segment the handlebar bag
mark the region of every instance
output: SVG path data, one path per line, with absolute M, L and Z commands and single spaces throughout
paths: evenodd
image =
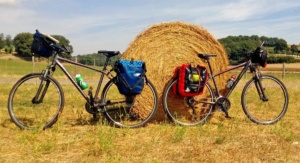
M 267 65 L 267 53 L 266 51 L 259 48 L 258 48 L 253 52 L 252 57 L 252 63 L 259 63 L 262 67 L 266 67 Z
M 178 79 L 176 84 L 174 84 L 173 89 L 172 87 L 174 93 L 178 94 L 185 97 L 190 97 L 200 95 L 203 93 L 204 89 L 206 83 L 208 78 L 208 74 L 207 69 L 203 66 L 201 66 L 197 65 L 196 67 L 192 67 L 192 65 L 188 64 L 181 64 L 183 65 L 177 67 L 174 72 L 173 78 L 177 78 Z
M 127 60 L 120 60 L 122 59 L 115 61 L 115 70 L 117 74 L 116 77 L 116 82 L 115 82 L 118 88 L 120 94 L 127 95 L 136 95 L 140 94 L 143 89 L 144 85 L 145 75 L 146 69 L 145 62 L 141 61 Z
M 36 33 L 33 35 L 34 39 L 31 46 L 31 52 L 39 56 L 48 58 L 49 57 L 53 54 L 53 48 L 49 45 L 54 44 L 56 43 L 52 41 L 43 35 L 43 34 L 40 33 Z

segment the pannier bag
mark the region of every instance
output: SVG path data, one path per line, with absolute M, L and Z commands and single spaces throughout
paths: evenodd
M 49 45 L 58 43 L 58 41 L 51 37 L 47 35 L 44 35 L 38 32 L 37 31 L 34 35 L 34 39 L 31 46 L 31 52 L 39 56 L 48 58 L 49 57 L 52 55 L 53 51 L 52 47 Z
M 191 64 L 183 64 L 175 69 L 174 75 L 173 78 L 177 78 L 178 82 L 172 88 L 175 93 L 185 97 L 190 97 L 200 95 L 202 94 L 206 83 L 208 78 L 208 73 L 206 68 L 202 66 L 196 65 L 198 66 L 194 67 L 193 68 Z
M 120 93 L 120 94 L 127 95 L 135 95 L 140 94 L 143 89 L 144 85 L 145 75 L 146 69 L 145 62 L 141 61 L 127 60 L 122 60 L 120 59 L 116 61 L 115 65 L 115 69 L 117 74 L 116 79 L 116 84 Z
M 252 56 L 252 63 L 259 63 L 262 67 L 266 67 L 267 65 L 267 52 L 264 50 L 258 47 L 253 53 Z

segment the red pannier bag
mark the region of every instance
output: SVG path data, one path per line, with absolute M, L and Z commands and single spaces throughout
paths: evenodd
M 191 64 L 183 64 L 180 66 L 176 67 L 173 77 L 178 79 L 178 81 L 173 87 L 173 92 L 182 96 L 186 97 L 190 97 L 200 95 L 203 93 L 205 85 L 207 81 L 208 77 L 208 73 L 206 68 L 202 66 L 196 65 L 198 66 L 194 67 L 193 68 Z

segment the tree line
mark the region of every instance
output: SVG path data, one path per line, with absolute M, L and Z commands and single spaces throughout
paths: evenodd
M 275 37 L 270 37 L 262 36 L 260 37 L 256 35 L 248 36 L 244 36 L 240 35 L 238 36 L 229 36 L 218 40 L 224 47 L 228 56 L 230 63 L 237 63 L 243 59 L 243 53 L 255 50 L 257 46 L 261 44 L 262 41 L 265 41 L 264 47 L 268 52 L 270 54 L 295 54 L 299 56 L 300 53 L 298 49 L 298 46 L 294 44 L 289 47 L 287 43 L 284 39 Z M 10 35 L 5 36 L 2 32 L 0 35 L 0 49 L 4 49 L 5 53 L 10 53 L 15 52 L 17 56 L 22 57 L 30 57 L 34 54 L 31 53 L 31 44 L 33 40 L 33 33 L 23 32 L 18 34 L 12 39 Z M 102 55 L 96 54 L 84 54 L 76 56 L 78 62 L 83 64 L 100 66 L 104 64 L 106 58 Z M 70 47 L 71 51 L 73 51 L 73 48 L 68 39 L 63 36 L 59 35 L 50 35 L 59 41 L 58 46 L 65 45 Z M 280 62 L 283 60 L 287 60 L 290 62 L 294 62 L 294 60 L 290 58 L 280 59 L 276 57 L 270 57 L 269 60 L 273 63 Z M 62 54 L 61 56 L 68 59 L 72 58 L 72 54 Z M 119 58 L 113 57 L 111 62 L 113 62 Z
M 229 36 L 218 40 L 224 47 L 231 63 L 237 63 L 242 60 L 244 59 L 244 53 L 247 52 L 254 50 L 264 41 L 265 42 L 263 46 L 268 52 L 268 54 L 294 54 L 299 55 L 300 51 L 298 50 L 298 46 L 294 44 L 290 48 L 288 45 L 286 41 L 286 40 L 280 38 L 274 37 L 270 37 L 262 36 L 260 37 L 256 35 L 248 36 L 244 36 L 241 35 L 237 36 Z M 294 58 L 292 57 L 286 57 L 286 59 L 277 59 L 277 61 L 275 57 L 269 59 L 273 60 L 269 63 L 273 63 L 278 62 L 282 60 L 287 60 L 290 62 L 297 62 L 294 60 L 290 58 Z

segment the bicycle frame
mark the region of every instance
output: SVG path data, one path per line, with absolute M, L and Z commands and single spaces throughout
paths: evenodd
M 220 72 L 216 74 L 213 73 L 209 60 L 207 60 L 207 61 L 209 68 L 210 71 L 209 76 L 209 80 L 212 79 L 214 86 L 216 90 L 216 94 L 219 98 L 221 96 L 217 85 L 216 82 L 215 77 L 219 76 L 227 72 L 229 72 L 233 70 L 237 69 L 241 67 L 244 67 L 239 74 L 237 78 L 230 89 L 229 88 L 229 92 L 224 96 L 227 98 L 228 98 L 239 82 L 240 80 L 247 71 L 251 64 L 251 61 L 244 62 L 238 65 L 233 67 Z
M 90 106 L 94 106 L 94 103 L 93 103 L 96 97 L 98 97 L 100 90 L 104 77 L 105 76 L 106 76 L 110 79 L 112 79 L 113 78 L 108 75 L 114 70 L 112 69 L 106 72 L 107 68 L 106 70 L 109 61 L 109 57 L 106 57 L 106 61 L 105 61 L 103 69 L 101 70 L 79 63 L 63 58 L 58 55 L 58 53 L 57 52 L 54 56 L 52 63 L 42 72 L 43 76 L 40 86 L 34 99 L 32 100 L 35 102 L 41 102 L 45 93 L 46 93 L 48 85 L 48 82 L 44 89 L 40 100 L 36 100 L 40 93 L 43 87 L 43 82 L 46 80 L 42 80 L 46 78 L 47 75 L 50 75 L 51 77 L 55 70 L 55 67 L 58 66 L 80 93 L 90 105 Z M 88 96 L 80 87 L 67 70 L 63 65 L 61 62 L 65 62 L 68 63 L 81 67 L 85 68 L 101 73 L 99 82 L 97 87 L 96 92 L 91 102 L 90 99 Z
M 258 72 L 252 63 L 251 60 L 249 60 L 238 65 L 220 72 L 216 74 L 213 73 L 209 60 L 207 60 L 210 72 L 208 81 L 209 80 L 212 79 L 214 86 L 216 90 L 215 95 L 217 96 L 216 99 L 220 97 L 223 97 L 220 93 L 218 87 L 216 83 L 215 77 L 219 76 L 227 72 L 243 67 L 237 78 L 231 87 L 228 92 L 224 97 L 227 98 L 229 98 L 230 95 L 235 88 L 236 86 L 247 71 L 250 67 L 250 71 L 253 72 L 255 72 L 255 78 L 257 79 L 259 78 L 259 70 Z M 258 93 L 260 97 L 263 101 L 268 101 L 268 99 L 265 94 L 262 87 L 261 82 L 260 80 L 257 80 L 257 82 L 255 82 L 255 85 L 257 89 Z M 202 102 L 204 103 L 215 104 L 215 102 Z

